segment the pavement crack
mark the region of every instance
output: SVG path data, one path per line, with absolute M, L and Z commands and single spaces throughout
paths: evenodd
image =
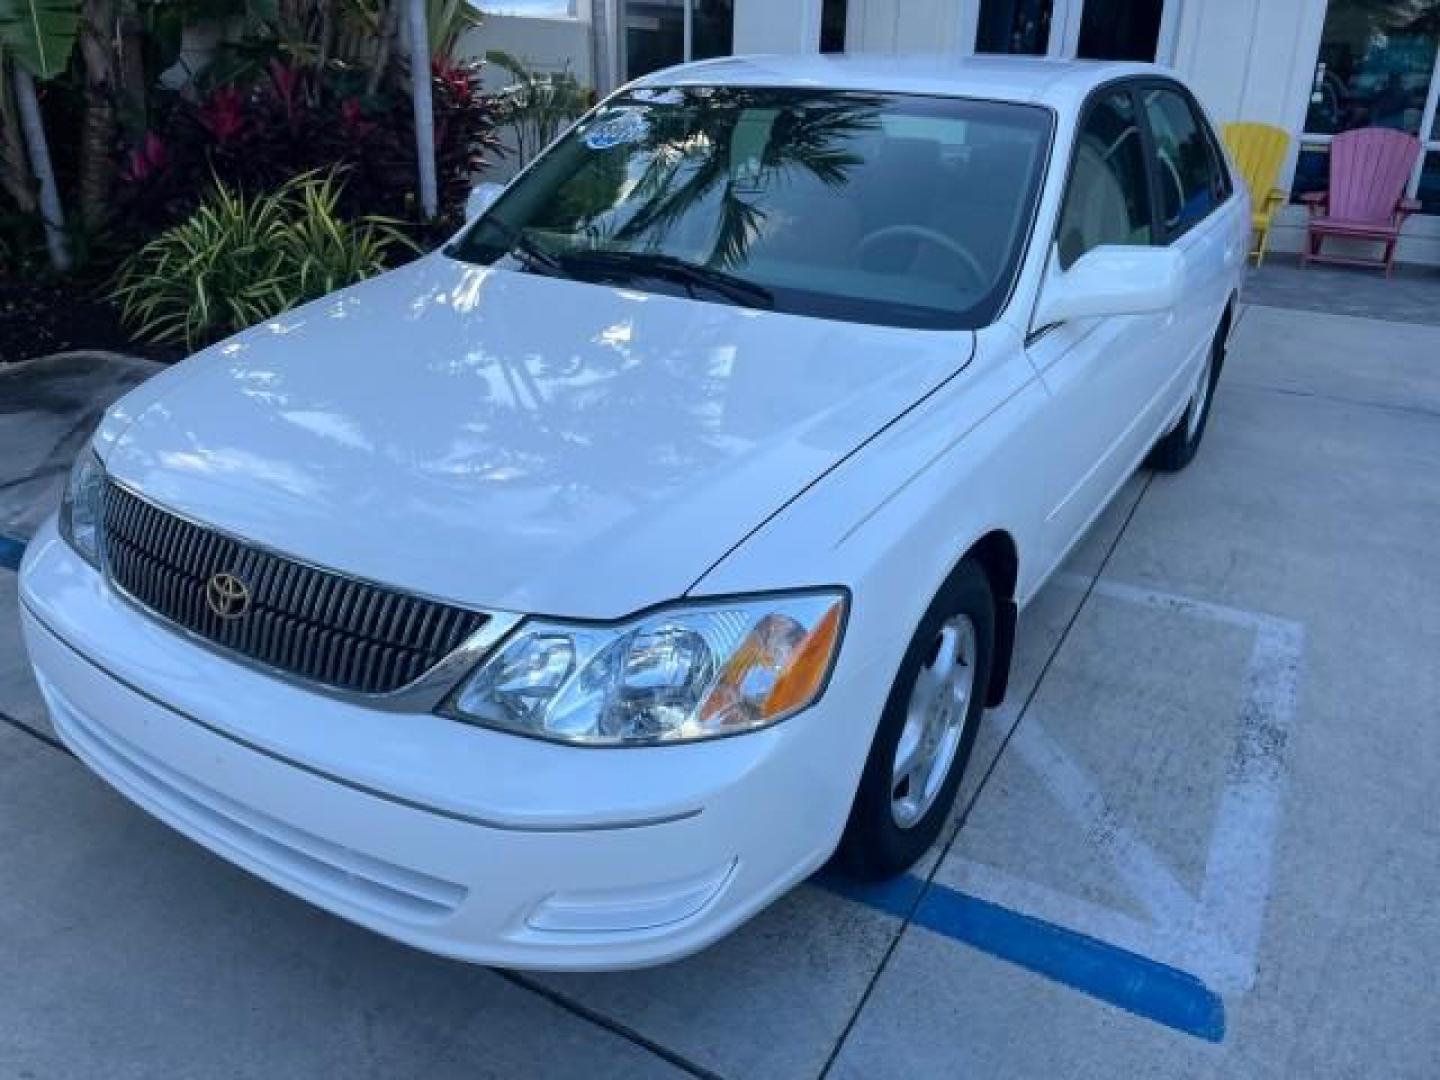
M 0 722 L 5 724 L 53 749 L 73 758 L 72 752 L 53 736 L 27 724 L 0 710 Z
M 1226 379 L 1225 387 L 1320 401 L 1402 414 L 1431 421 L 1440 420 L 1440 410 L 1421 406 L 1354 398 L 1342 395 L 1270 385 L 1242 380 Z
M 502 979 L 541 998 L 567 1012 L 635 1045 L 698 1080 L 725 1080 L 721 1075 L 691 1060 L 620 1022 L 537 981 L 518 972 L 495 968 L 493 972 Z

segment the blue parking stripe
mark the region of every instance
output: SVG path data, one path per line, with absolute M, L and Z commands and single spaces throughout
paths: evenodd
M 0 534 L 0 567 L 14 570 L 18 569 L 25 550 L 26 545 L 20 541 Z
M 927 883 L 911 874 L 879 885 L 859 884 L 825 873 L 815 880 L 824 888 L 900 918 L 911 917 L 915 923 L 1144 1018 L 1212 1043 L 1222 1042 L 1225 1032 L 1224 1002 L 1195 976 L 1072 930 L 1028 916 L 937 883 Z

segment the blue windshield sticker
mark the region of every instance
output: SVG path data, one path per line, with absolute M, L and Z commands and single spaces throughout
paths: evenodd
M 584 142 L 587 147 L 594 150 L 605 150 L 616 146 L 633 144 L 645 138 L 649 132 L 649 125 L 643 113 L 632 110 L 625 110 L 595 124 L 584 134 Z

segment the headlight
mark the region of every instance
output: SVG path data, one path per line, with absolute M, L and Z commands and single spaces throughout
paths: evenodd
M 96 568 L 100 566 L 101 500 L 105 478 L 104 468 L 92 449 L 87 446 L 77 459 L 71 471 L 62 499 L 59 517 L 60 533 L 80 556 Z
M 811 704 L 821 694 L 834 661 L 846 612 L 846 596 L 835 591 L 691 604 L 660 610 L 621 624 L 601 626 L 534 620 L 526 622 L 442 704 L 440 712 L 454 718 L 551 740 L 587 745 L 614 746 L 685 742 L 755 730 L 777 722 Z

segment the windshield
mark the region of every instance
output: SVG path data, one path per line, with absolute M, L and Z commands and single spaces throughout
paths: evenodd
M 1042 108 L 955 98 L 791 88 L 684 87 L 639 89 L 605 103 L 565 134 L 448 252 L 469 261 L 825 318 L 920 328 L 977 328 L 992 322 L 1005 302 L 1032 216 L 1050 138 L 1051 114 Z

